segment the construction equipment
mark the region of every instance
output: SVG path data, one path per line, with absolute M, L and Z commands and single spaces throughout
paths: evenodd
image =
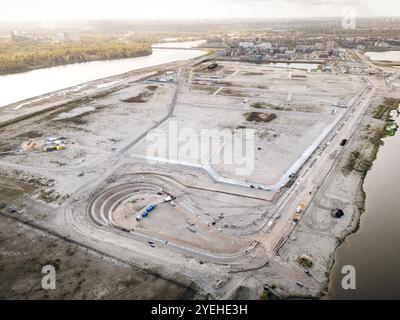
M 147 207 L 145 211 L 145 212 L 142 213 L 142 217 L 144 218 L 148 216 L 150 212 L 151 212 L 158 206 L 156 205 L 151 205 Z
M 296 211 L 293 215 L 293 221 L 297 224 L 299 222 L 300 218 L 300 214 L 305 207 L 306 206 L 302 203 L 297 206 Z
M 58 151 L 63 150 L 65 149 L 65 145 L 52 145 L 50 146 L 46 146 L 43 150 L 43 151 L 48 152 Z
M 296 213 L 298 213 L 298 214 L 302 212 L 302 211 L 305 207 L 306 206 L 302 203 L 300 203 L 296 209 Z

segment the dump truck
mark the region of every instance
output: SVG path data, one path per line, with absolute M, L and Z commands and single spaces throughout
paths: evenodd
M 145 212 L 142 213 L 142 217 L 144 218 L 148 216 L 150 212 L 151 212 L 158 206 L 156 205 L 151 205 L 147 207 L 145 211 Z

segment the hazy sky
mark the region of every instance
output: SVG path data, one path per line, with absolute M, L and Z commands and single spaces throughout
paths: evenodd
M 355 7 L 358 16 L 400 16 L 400 0 L 0 0 L 0 21 L 33 21 L 103 19 L 152 19 L 229 18 L 278 17 L 324 17 L 341 16 L 347 5 Z

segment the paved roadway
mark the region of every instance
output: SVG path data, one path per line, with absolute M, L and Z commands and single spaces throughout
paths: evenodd
M 334 163 L 345 147 L 340 147 L 340 142 L 344 139 L 351 139 L 369 105 L 371 99 L 377 90 L 373 88 L 368 90 L 365 94 L 359 98 L 339 126 L 338 130 L 327 140 L 315 157 L 306 168 L 304 168 L 296 183 L 288 193 L 280 201 L 271 219 L 265 225 L 263 231 L 268 232 L 273 224 L 276 224 L 273 228 L 274 232 L 263 238 L 266 246 L 273 249 L 281 238 L 287 238 L 295 226 L 292 220 L 292 216 L 295 212 L 298 205 L 302 203 L 307 207 L 312 200 L 314 195 L 318 189 L 323 183 L 333 167 Z M 279 238 L 275 237 L 279 234 Z M 278 215 L 281 218 L 277 219 Z

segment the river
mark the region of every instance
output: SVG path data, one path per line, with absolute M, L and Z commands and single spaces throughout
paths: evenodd
M 384 51 L 380 52 L 366 52 L 365 55 L 369 57 L 371 60 L 378 61 L 392 61 L 399 62 L 400 60 L 400 51 Z
M 149 56 L 103 61 L 86 62 L 35 70 L 21 73 L 0 76 L 0 86 L 1 90 L 0 99 L 0 107 L 16 102 L 51 92 L 59 90 L 87 82 L 124 73 L 130 71 L 176 61 L 192 59 L 206 53 L 200 50 L 153 49 L 153 53 Z M 204 42 L 204 40 L 162 44 L 156 44 L 153 46 L 186 47 L 193 47 Z
M 393 136 L 384 138 L 384 145 L 380 147 L 372 168 L 367 174 L 364 184 L 364 190 L 366 194 L 365 212 L 361 216 L 359 231 L 347 237 L 343 244 L 339 247 L 336 253 L 336 261 L 331 275 L 329 292 L 327 298 L 334 299 L 400 299 L 400 195 L 399 190 L 400 172 L 399 168 L 400 146 L 400 131 Z M 342 290 L 341 285 L 342 276 L 341 271 L 344 265 L 353 265 L 356 270 L 356 290 Z M 395 122 L 400 126 L 400 116 L 395 116 Z

